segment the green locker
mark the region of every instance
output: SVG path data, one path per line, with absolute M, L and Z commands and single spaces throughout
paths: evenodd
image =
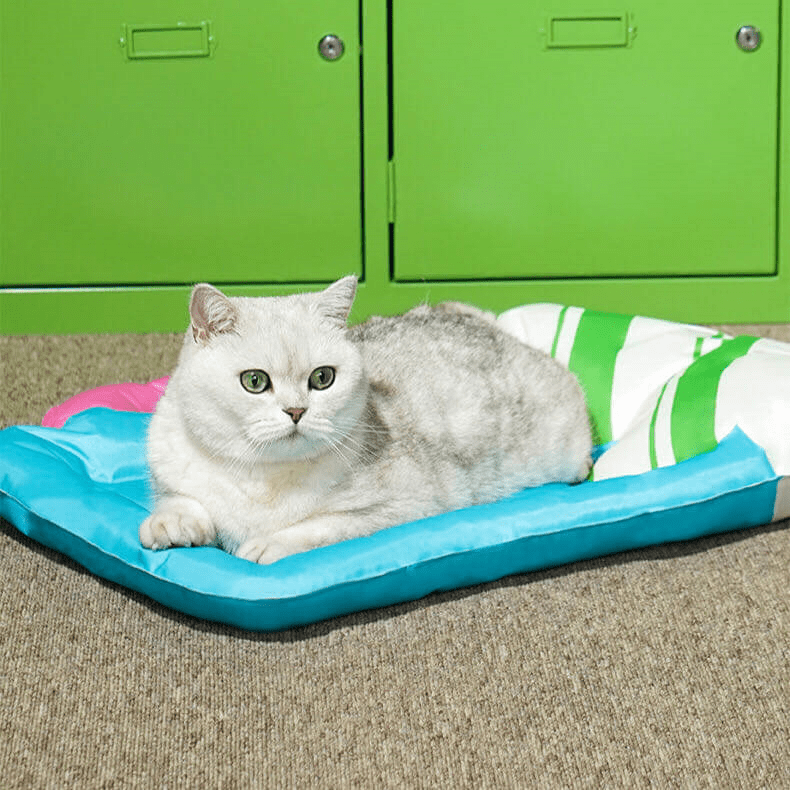
M 717 3 L 641 2 L 618 8 L 577 0 L 550 3 L 460 0 L 449 6 L 440 0 L 393 3 L 393 164 L 395 188 L 395 277 L 402 281 L 432 279 L 609 277 L 770 274 L 776 272 L 779 30 L 779 0 L 723 0 Z M 759 28 L 760 44 L 755 40 L 736 40 L 736 31 L 748 24 Z
M 353 0 L 314 0 L 223 3 L 216 0 L 125 0 L 110 3 L 40 0 L 2 3 L 2 117 L 0 286 L 106 285 L 192 283 L 201 279 L 221 283 L 327 281 L 350 272 L 362 273 L 359 35 L 359 8 Z M 322 58 L 318 44 L 327 33 L 343 39 L 347 53 L 336 59 Z
M 234 294 L 273 295 L 308 289 L 354 271 L 361 277 L 353 319 L 407 309 L 420 301 L 462 300 L 496 311 L 529 302 L 552 302 L 694 322 L 784 322 L 790 320 L 790 100 L 790 15 L 779 0 L 645 3 L 616 7 L 580 0 L 509 0 L 440 2 L 436 0 L 238 0 L 121 0 L 111 3 L 0 0 L 0 333 L 183 330 L 191 284 L 206 279 Z

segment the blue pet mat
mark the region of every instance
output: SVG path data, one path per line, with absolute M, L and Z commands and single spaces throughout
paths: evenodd
M 138 591 L 167 606 L 193 616 L 253 630 L 279 630 L 361 610 L 417 599 L 435 591 L 453 589 L 621 551 L 759 525 L 772 521 L 779 479 L 762 449 L 736 428 L 709 453 L 642 474 L 575 485 L 553 484 L 525 491 L 494 504 L 477 506 L 387 529 L 372 535 L 288 557 L 270 566 L 259 566 L 210 547 L 150 551 L 139 545 L 138 527 L 152 505 L 144 453 L 148 414 L 93 408 L 71 417 L 62 429 L 19 426 L 0 431 L 0 515 L 29 537 L 69 556 L 95 574 Z

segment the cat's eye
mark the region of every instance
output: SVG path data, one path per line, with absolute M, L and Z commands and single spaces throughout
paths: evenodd
M 309 385 L 311 389 L 322 390 L 328 388 L 333 382 L 335 378 L 335 372 L 334 368 L 327 366 L 323 366 L 314 370 L 309 377 Z
M 240 381 L 245 390 L 254 394 L 258 394 L 263 392 L 269 388 L 271 383 L 269 377 L 264 371 L 255 369 L 256 370 L 246 370 L 240 374 Z

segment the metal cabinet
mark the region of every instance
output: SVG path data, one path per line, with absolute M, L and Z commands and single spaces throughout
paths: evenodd
M 779 0 L 723 0 L 717 3 L 633 2 L 625 8 L 598 7 L 587 0 L 564 0 L 560 3 L 456 1 L 394 2 L 393 7 L 393 165 L 396 188 L 395 275 L 398 280 L 437 279 L 751 275 L 774 273 L 777 267 Z M 739 42 L 736 33 L 751 20 L 761 29 L 745 29 Z
M 2 3 L 2 225 L 0 229 L 0 283 L 5 286 L 113 285 L 187 283 L 203 280 L 239 283 L 316 281 L 362 271 L 360 123 L 360 73 L 356 56 L 328 60 L 319 51 L 319 42 L 327 32 L 339 35 L 352 53 L 358 51 L 359 9 L 354 0 L 314 0 L 223 3 L 212 0 L 123 0 L 111 3 L 38 1 Z
M 634 1 L 618 9 L 584 0 L 300 0 L 238 0 L 119 0 L 115 2 L 0 2 L 0 332 L 158 331 L 183 329 L 190 285 L 205 279 L 234 294 L 271 295 L 317 287 L 351 271 L 361 276 L 353 318 L 405 310 L 419 301 L 464 300 L 497 311 L 528 302 L 547 301 L 696 322 L 790 321 L 790 16 L 778 0 Z

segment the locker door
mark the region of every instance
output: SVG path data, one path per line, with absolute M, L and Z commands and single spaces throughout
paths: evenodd
M 283 282 L 330 279 L 361 268 L 358 3 L 347 0 L 274 0 L 225 3 L 214 0 L 125 0 L 109 3 L 39 0 L 33 3 L 9 2 L 2 6 L 2 176 L 0 285 L 31 285 L 223 282 Z M 333 61 L 322 57 L 317 44 L 328 32 L 338 35 L 346 45 L 343 56 Z
M 724 0 L 716 3 L 640 2 L 616 9 L 584 0 L 563 0 L 550 4 L 512 0 L 440 2 L 407 0 L 393 4 L 393 101 L 395 209 L 395 271 L 397 279 L 551 278 L 556 277 L 763 274 L 775 271 L 779 0 Z M 760 27 L 761 45 L 750 52 L 738 46 L 736 33 L 744 24 Z

